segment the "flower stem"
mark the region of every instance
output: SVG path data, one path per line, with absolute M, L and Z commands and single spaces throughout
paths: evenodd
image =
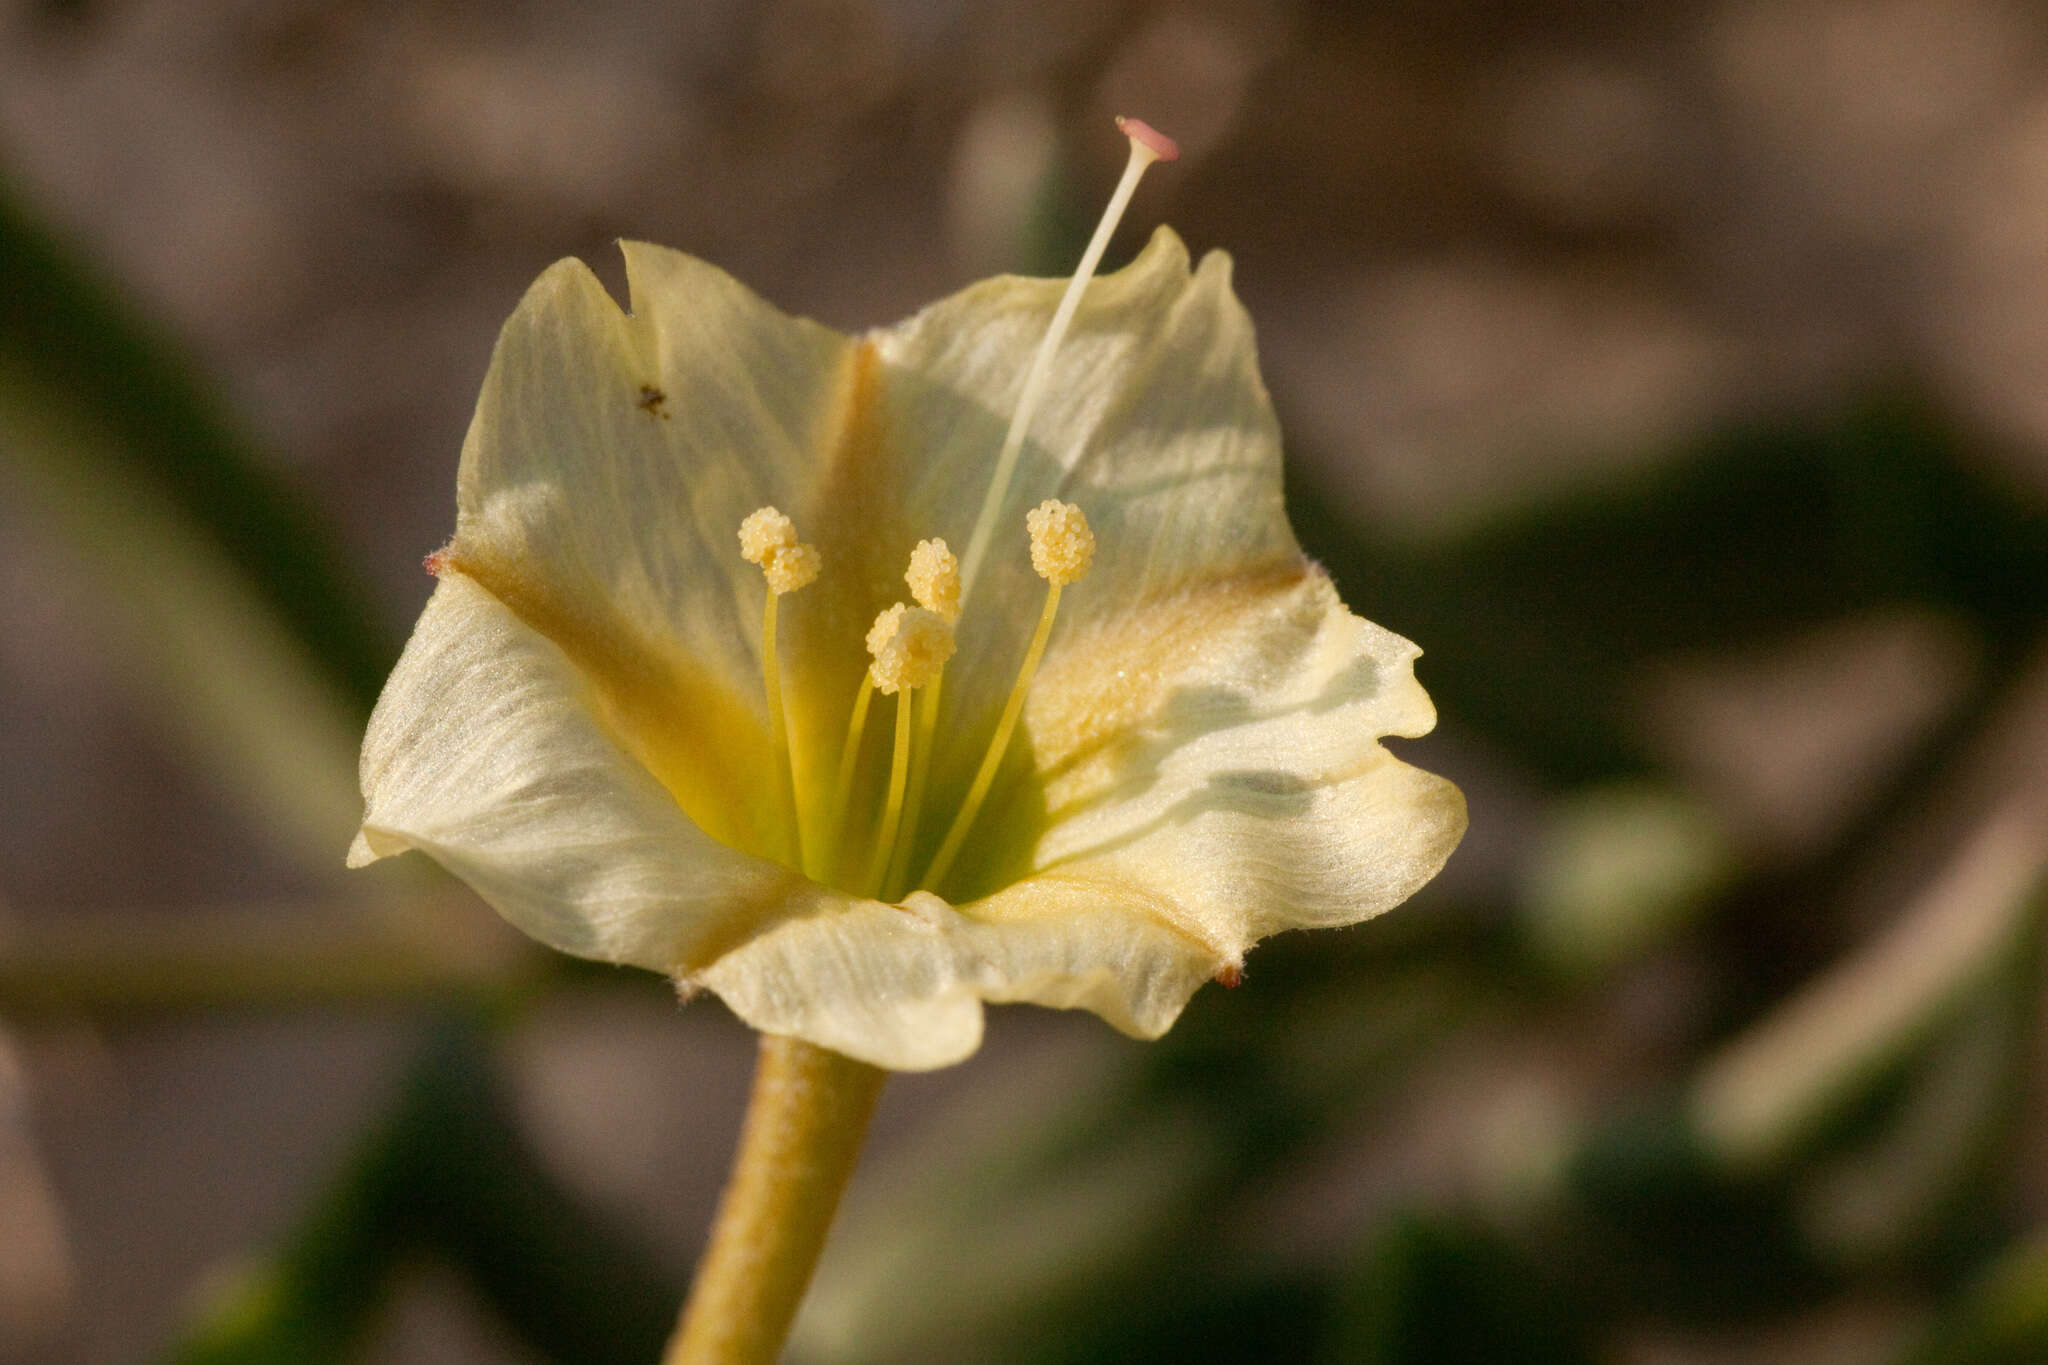
M 752 1093 L 734 1164 L 678 1327 L 664 1355 L 663 1365 L 772 1365 L 778 1356 L 828 1232 L 839 1198 L 858 1156 L 886 1071 L 797 1039 L 763 1035 Z

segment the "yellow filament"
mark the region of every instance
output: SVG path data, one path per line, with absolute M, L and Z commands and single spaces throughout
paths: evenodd
M 1048 378 L 1051 360 L 1064 338 L 1084 290 L 1095 271 L 1143 173 L 1158 157 L 1158 152 L 1133 137 L 1130 159 L 1074 275 L 1059 303 L 1053 319 L 1032 360 L 996 462 L 996 466 L 961 563 L 960 603 L 963 608 L 973 589 L 1019 457 L 1027 429 Z
M 836 775 L 830 818 L 825 841 L 825 854 L 836 864 L 842 861 L 840 846 L 849 805 L 853 781 L 875 685 L 872 673 L 864 670 L 862 682 L 852 709 Z
M 1022 710 L 1030 685 L 1045 650 L 1063 586 L 1056 581 L 1049 583 L 1045 604 L 1018 676 L 976 776 L 935 858 L 919 884 L 928 889 L 935 889 L 952 866 L 992 784 Z
M 915 689 L 903 689 L 896 695 L 895 736 L 888 791 L 881 825 L 863 884 L 865 894 L 871 897 L 881 894 L 884 876 L 893 851 L 903 808 L 909 763 L 913 723 L 911 709 L 915 699 Z
M 780 594 L 772 589 L 765 594 L 762 634 L 762 661 L 764 692 L 770 717 L 771 743 L 781 806 L 784 859 L 792 866 L 800 865 L 803 858 L 803 840 L 796 796 L 793 764 L 780 679 L 777 640 L 777 606 Z
M 900 897 L 917 834 L 933 751 L 944 675 L 942 668 L 924 688 L 919 689 L 920 702 L 917 713 L 917 727 L 902 829 L 896 842 L 885 884 L 894 899 Z

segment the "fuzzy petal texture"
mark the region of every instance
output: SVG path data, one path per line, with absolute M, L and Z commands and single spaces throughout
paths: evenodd
M 626 245 L 632 311 L 620 310 L 579 262 L 557 264 L 536 282 L 500 337 L 458 472 L 458 521 L 437 588 L 371 722 L 361 766 L 367 812 L 352 864 L 416 847 L 445 864 L 524 930 L 566 952 L 651 968 L 719 994 L 746 1022 L 900 1070 L 948 1065 L 976 1049 L 990 1000 L 1088 1009 L 1137 1037 L 1163 1033 L 1198 987 L 1273 931 L 1356 922 L 1396 904 L 1436 873 L 1465 828 L 1457 788 L 1392 756 L 1381 738 L 1424 734 L 1435 716 L 1413 673 L 1414 645 L 1351 614 L 1294 541 L 1281 498 L 1280 439 L 1225 256 L 1196 266 L 1164 228 L 1129 268 L 1091 283 L 1060 353 L 959 630 L 912 868 L 927 862 L 969 785 L 1045 596 L 1025 554 L 1024 510 L 1051 496 L 1081 505 L 1099 544 L 1094 570 L 1064 593 L 1057 626 L 988 802 L 947 879 L 891 905 L 804 877 L 767 856 L 788 841 L 760 682 L 762 576 L 739 556 L 735 528 L 756 507 L 779 506 L 822 552 L 824 574 L 780 606 L 784 686 L 802 817 L 815 837 L 874 613 L 904 596 L 902 568 L 918 539 L 967 540 L 1023 377 L 1063 284 L 1006 277 L 975 285 L 892 329 L 855 339 L 779 313 L 712 266 L 657 246 Z M 852 838 L 874 825 L 892 707 L 877 705 L 879 741 L 860 760 Z

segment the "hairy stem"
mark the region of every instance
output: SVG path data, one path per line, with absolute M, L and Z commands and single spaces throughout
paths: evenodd
M 752 1093 L 733 1168 L 681 1319 L 662 1365 L 772 1365 L 779 1353 L 827 1235 L 838 1201 L 857 1159 L 886 1072 L 795 1038 L 763 1035 Z

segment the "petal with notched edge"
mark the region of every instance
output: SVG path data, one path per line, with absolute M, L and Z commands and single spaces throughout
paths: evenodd
M 458 477 L 458 531 L 444 558 L 569 654 L 602 694 L 624 740 L 702 827 L 735 846 L 758 850 L 779 846 L 766 825 L 780 815 L 772 784 L 758 779 L 770 760 L 757 677 L 762 574 L 736 554 L 736 527 L 749 512 L 772 503 L 802 518 L 820 451 L 832 443 L 854 343 L 828 329 L 784 315 L 711 266 L 660 247 L 625 245 L 635 313 L 624 314 L 580 261 L 559 262 L 533 285 L 501 333 L 465 445 Z

